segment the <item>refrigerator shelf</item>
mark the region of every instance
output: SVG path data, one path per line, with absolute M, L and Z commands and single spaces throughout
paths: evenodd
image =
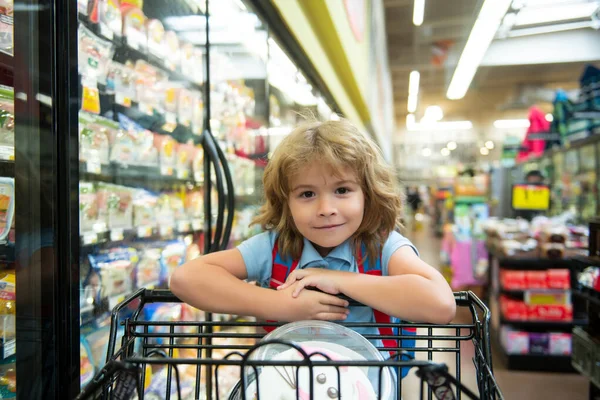
M 104 232 L 84 232 L 80 235 L 81 247 L 91 247 L 99 245 L 115 244 L 116 245 L 125 242 L 138 241 L 142 240 L 149 241 L 156 241 L 173 239 L 177 236 L 182 235 L 197 234 L 203 232 L 203 228 L 195 229 L 199 227 L 193 223 L 198 220 L 193 220 L 186 225 L 189 229 L 183 230 L 179 230 L 177 226 L 147 227 L 141 227 L 130 229 L 115 229 Z
M 81 180 L 96 181 L 101 181 L 139 187 L 144 185 L 145 182 L 152 182 L 153 187 L 158 184 L 167 185 L 179 184 L 189 186 L 201 186 L 204 182 L 193 179 L 193 175 L 191 172 L 188 178 L 181 178 L 181 174 L 178 175 L 177 171 L 165 169 L 157 166 L 146 166 L 124 165 L 116 163 L 112 163 L 108 165 L 103 165 L 95 163 L 82 163 L 80 165 L 80 176 Z

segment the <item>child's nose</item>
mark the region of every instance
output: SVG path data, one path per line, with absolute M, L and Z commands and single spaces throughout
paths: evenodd
M 320 200 L 319 205 L 319 209 L 318 209 L 320 217 L 321 216 L 328 217 L 336 214 L 337 212 L 336 206 L 334 201 L 326 196 L 323 196 Z

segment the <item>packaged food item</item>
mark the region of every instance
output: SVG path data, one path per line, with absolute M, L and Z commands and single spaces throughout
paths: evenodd
M 13 0 L 0 0 L 0 50 L 13 56 L 14 50 L 14 26 L 13 22 L 14 12 L 14 7 Z
M 185 199 L 185 206 L 187 214 L 191 218 L 202 218 L 204 214 L 204 207 L 203 203 L 204 199 L 204 191 L 200 188 L 196 188 L 187 193 Z
M 0 177 L 0 241 L 7 241 L 7 239 L 13 224 L 15 200 L 14 183 L 14 178 L 4 177 Z
M 177 231 L 181 233 L 186 233 L 191 230 L 190 223 L 185 207 L 185 192 L 175 192 L 170 194 L 170 203 L 173 210 L 173 213 L 176 225 Z
M 101 173 L 101 165 L 108 164 L 110 160 L 110 138 L 118 128 L 118 124 L 105 118 L 97 117 L 80 112 L 79 118 L 80 162 L 88 163 L 87 172 L 92 173 Z
M 193 104 L 192 127 L 193 134 L 200 135 L 202 132 L 204 121 L 204 106 L 201 93 L 197 92 L 194 92 L 193 97 Z
M 158 57 L 162 60 L 166 56 L 167 50 L 167 46 L 165 40 L 165 30 L 163 24 L 159 20 L 155 19 L 151 19 L 146 22 L 147 35 L 148 39 L 148 51 L 152 54 Z
M 133 226 L 139 229 L 149 228 L 151 229 L 156 227 L 157 223 L 155 215 L 155 211 L 158 199 L 158 196 L 148 191 L 140 189 L 134 190 L 133 201 Z
M 116 36 L 120 37 L 123 33 L 123 18 L 120 7 L 120 2 L 117 0 L 100 0 L 97 7 L 100 32 L 103 36 L 111 40 Z
M 184 263 L 186 254 L 186 244 L 182 241 L 179 240 L 168 243 L 163 250 L 161 256 L 161 263 L 163 275 L 161 277 L 161 282 L 168 285 L 170 278 L 172 274 L 178 267 Z
M 147 46 L 147 39 L 145 26 L 147 19 L 145 15 L 140 8 L 134 7 L 122 7 L 126 4 L 121 0 L 123 21 L 123 35 L 125 38 L 128 46 L 134 49 L 144 51 Z
M 115 95 L 115 102 L 119 105 L 129 108 L 132 104 L 132 101 L 136 98 L 135 73 L 132 65 L 124 65 L 113 61 L 109 64 L 107 78 L 107 93 Z
M 135 80 L 136 100 L 139 104 L 140 109 L 144 114 L 153 115 L 154 111 L 161 113 L 164 112 L 165 93 L 168 88 L 167 77 L 163 72 L 142 60 L 137 60 L 134 67 L 135 73 Z
M 79 210 L 80 230 L 82 233 L 89 232 L 97 232 L 95 233 L 105 232 L 107 228 L 106 220 L 100 220 L 100 216 L 98 204 L 98 198 L 94 184 L 90 182 L 80 181 L 79 186 Z
M 132 279 L 132 274 L 135 263 L 137 263 L 137 254 L 134 249 L 112 249 L 105 253 L 95 254 L 91 254 L 88 256 L 91 267 L 99 273 L 102 284 L 102 297 L 112 297 L 129 293 L 133 290 Z
M 164 193 L 159 196 L 156 209 L 156 217 L 159 229 L 160 236 L 171 236 L 174 230 L 175 226 L 175 218 L 173 209 L 171 205 L 171 198 L 168 194 Z
M 96 114 L 100 114 L 100 97 L 99 90 L 97 85 L 97 81 L 93 78 L 84 77 L 81 81 L 82 87 L 82 97 L 81 110 L 91 113 Z
M 139 262 L 136 267 L 136 288 L 151 288 L 156 286 L 159 284 L 161 265 L 161 256 L 162 248 L 150 247 L 142 250 Z
M 572 351 L 572 333 L 555 332 L 551 332 L 549 335 L 549 354 L 554 355 L 570 355 Z
M 144 4 L 143 0 L 121 0 L 121 7 L 124 11 L 125 10 L 129 8 L 136 8 L 143 9 L 143 4 Z
M 112 148 L 110 154 L 110 161 L 113 162 L 124 165 L 134 165 L 136 161 L 136 156 L 135 149 L 136 143 L 135 136 L 125 130 L 119 129 L 112 140 Z
M 194 115 L 194 100 L 193 93 L 186 89 L 180 89 L 178 99 L 178 119 L 180 124 L 190 128 Z
M 192 171 L 194 175 L 194 180 L 199 183 L 204 183 L 204 151 L 202 147 L 198 146 L 194 149 L 196 150 L 193 156 L 192 165 Z
M 195 147 L 190 144 L 179 144 L 177 151 L 177 162 L 176 167 L 177 175 L 178 179 L 188 179 L 191 174 L 191 166 L 192 158 L 195 152 Z
M 153 133 L 143 128 L 132 120 L 120 113 L 118 117 L 121 128 L 133 138 L 133 144 L 131 149 L 121 149 L 126 151 L 125 152 L 124 156 L 128 155 L 128 151 L 131 150 L 132 164 L 136 165 L 151 166 L 159 166 L 158 150 L 155 146 Z M 128 140 L 122 144 L 129 144 Z
M 175 174 L 175 170 L 177 163 L 177 151 L 178 143 L 171 136 L 165 135 L 154 134 L 154 145 L 158 151 L 161 175 L 171 176 Z
M 167 31 L 165 34 L 165 43 L 167 54 L 166 52 L 165 64 L 168 69 L 172 70 L 176 70 L 180 66 L 181 62 L 180 45 L 179 38 L 175 32 L 171 31 Z
M 508 354 L 529 354 L 529 336 L 527 332 L 516 331 L 511 329 L 506 325 L 502 325 L 500 339 L 503 347 Z
M 106 83 L 107 68 L 113 54 L 114 50 L 113 46 L 111 42 L 100 38 L 94 34 L 84 26 L 80 25 L 78 29 L 78 38 L 79 60 L 78 64 L 79 68 L 79 72 L 82 76 L 102 84 Z
M 9 160 L 14 160 L 14 142 L 15 138 L 14 133 L 14 89 L 12 88 L 0 85 L 0 159 Z
M 184 42 L 181 46 L 181 70 L 184 75 L 191 78 L 195 82 L 201 83 L 203 79 L 203 61 L 201 55 L 191 43 Z M 197 79 L 198 75 L 202 75 L 199 82 Z M 200 54 L 200 58 L 198 61 L 198 55 Z
M 131 189 L 123 186 L 109 184 L 103 183 L 99 183 L 97 188 L 98 194 L 98 201 L 106 199 L 107 211 L 107 223 L 109 229 L 130 229 L 133 227 L 132 222 L 133 206 Z

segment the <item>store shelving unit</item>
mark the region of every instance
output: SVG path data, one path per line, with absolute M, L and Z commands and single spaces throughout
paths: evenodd
M 512 298 L 523 299 L 527 291 L 554 293 L 565 293 L 572 294 L 573 290 L 551 289 L 536 289 L 508 290 L 501 287 L 500 278 L 500 269 L 516 271 L 540 271 L 552 269 L 566 269 L 571 267 L 573 261 L 569 259 L 546 259 L 538 258 L 533 254 L 512 258 L 499 254 L 492 249 L 489 254 L 490 258 L 489 278 L 491 283 L 488 303 L 492 311 L 492 330 L 493 342 L 502 362 L 507 369 L 513 370 L 559 372 L 576 372 L 571 364 L 571 355 L 530 354 L 509 354 L 503 346 L 500 340 L 500 328 L 505 325 L 520 331 L 539 333 L 548 332 L 561 332 L 570 333 L 575 326 L 587 326 L 588 320 L 580 301 L 572 296 L 573 308 L 573 320 L 567 321 L 510 320 L 501 315 L 499 296 L 504 295 Z M 573 287 L 574 277 L 571 273 L 571 282 Z

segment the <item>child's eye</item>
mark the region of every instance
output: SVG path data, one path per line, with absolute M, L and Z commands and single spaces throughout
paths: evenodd
M 343 187 L 336 189 L 336 194 L 341 194 L 341 195 L 349 193 L 351 191 L 347 188 Z
M 304 191 L 306 192 L 302 192 L 300 195 L 301 198 L 310 198 L 314 197 L 315 193 L 311 191 Z

